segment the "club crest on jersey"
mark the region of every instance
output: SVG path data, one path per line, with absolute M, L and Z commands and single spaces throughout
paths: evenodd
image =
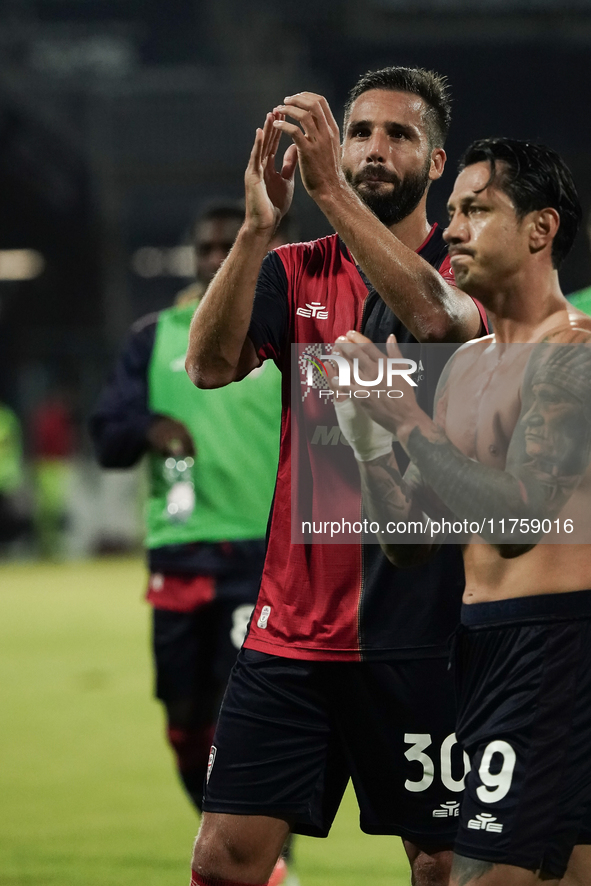
M 470 829 L 484 830 L 490 832 L 502 832 L 504 825 L 498 822 L 495 816 L 493 816 L 488 813 L 483 813 L 475 815 L 475 818 L 469 820 L 467 826 Z
M 267 605 L 262 607 L 261 613 L 257 622 L 257 627 L 263 629 L 267 629 L 268 620 L 271 613 L 271 607 Z
M 305 317 L 323 320 L 328 318 L 328 311 L 325 306 L 318 302 L 313 302 L 311 303 L 306 303 L 306 307 L 301 307 L 297 309 L 296 314 L 300 316 Z
M 217 752 L 217 748 L 213 745 L 211 745 L 208 761 L 207 771 L 206 778 L 206 783 L 208 783 L 210 778 L 211 773 L 215 760 Z

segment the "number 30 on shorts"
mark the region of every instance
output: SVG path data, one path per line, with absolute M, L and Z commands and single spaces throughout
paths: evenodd
M 482 803 L 495 803 L 504 798 L 510 790 L 516 761 L 515 751 L 508 742 L 501 740 L 494 740 L 485 747 L 478 772 L 481 783 L 476 789 L 476 794 Z M 407 733 L 404 737 L 405 742 L 411 745 L 405 753 L 405 757 L 410 761 L 416 761 L 421 764 L 423 771 L 422 778 L 418 780 L 405 780 L 405 788 L 412 792 L 424 791 L 432 785 L 435 775 L 435 766 L 432 756 L 424 752 L 432 745 L 430 734 L 419 734 Z M 463 791 L 465 778 L 470 768 L 470 761 L 467 753 L 463 751 L 464 773 L 461 779 L 453 779 L 451 757 L 452 749 L 457 742 L 455 734 L 451 733 L 442 743 L 439 756 L 441 781 L 449 791 L 458 792 Z
M 431 734 L 405 733 L 404 742 L 412 746 L 405 751 L 406 760 L 419 762 L 422 767 L 422 777 L 417 780 L 406 779 L 404 786 L 407 790 L 413 792 L 420 792 L 428 789 L 434 781 L 435 776 L 434 747 L 428 755 L 425 751 L 432 746 Z M 437 755 L 440 766 L 440 777 L 445 788 L 453 792 L 463 791 L 465 778 L 470 768 L 470 761 L 467 753 L 463 752 L 464 773 L 460 779 L 455 779 L 452 774 L 452 748 L 458 743 L 454 732 L 445 738 Z

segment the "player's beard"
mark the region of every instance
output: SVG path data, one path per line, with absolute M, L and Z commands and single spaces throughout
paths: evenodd
M 370 208 L 382 223 L 389 227 L 401 221 L 412 213 L 419 203 L 428 187 L 429 181 L 430 157 L 428 162 L 419 173 L 409 173 L 402 179 L 379 164 L 365 167 L 361 172 L 354 176 L 350 169 L 342 168 L 346 179 L 366 205 Z M 386 193 L 371 190 L 371 186 L 360 187 L 369 175 L 379 175 L 380 181 L 389 182 L 394 185 L 393 189 Z

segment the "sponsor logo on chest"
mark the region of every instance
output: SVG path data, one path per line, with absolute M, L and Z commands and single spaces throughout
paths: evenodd
M 319 302 L 312 302 L 310 303 L 306 303 L 305 307 L 300 307 L 296 310 L 296 314 L 301 317 L 312 318 L 320 320 L 324 320 L 328 318 L 328 311 L 325 305 L 323 305 Z

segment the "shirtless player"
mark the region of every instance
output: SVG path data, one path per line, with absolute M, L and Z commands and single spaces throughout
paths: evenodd
M 413 396 L 356 400 L 376 422 L 396 436 L 412 463 L 403 480 L 397 472 L 393 453 L 364 461 L 363 445 L 355 444 L 368 507 L 373 519 L 404 518 L 426 507 L 426 489 L 460 519 L 549 516 L 583 513 L 578 503 L 588 494 L 591 417 L 588 410 L 591 368 L 591 320 L 568 304 L 560 291 L 557 269 L 573 243 L 581 212 L 570 174 L 557 154 L 540 146 L 504 139 L 477 141 L 466 153 L 449 204 L 450 222 L 445 234 L 458 286 L 484 303 L 496 334 L 463 347 L 450 361 L 438 388 L 434 422 L 419 409 Z M 507 535 L 473 539 L 464 549 L 466 587 L 455 656 L 459 697 L 457 736 L 471 760 L 451 878 L 451 886 L 529 886 L 541 881 L 581 886 L 591 884 L 591 590 L 591 550 L 588 545 L 538 544 L 539 534 L 520 545 Z M 353 331 L 338 341 L 342 353 L 369 361 L 368 340 Z M 548 452 L 561 437 L 563 459 L 532 460 L 532 455 Z M 383 544 L 393 562 L 403 562 L 406 548 Z M 414 561 L 438 546 L 426 544 L 413 548 Z M 578 417 L 574 437 L 570 432 L 573 413 Z

